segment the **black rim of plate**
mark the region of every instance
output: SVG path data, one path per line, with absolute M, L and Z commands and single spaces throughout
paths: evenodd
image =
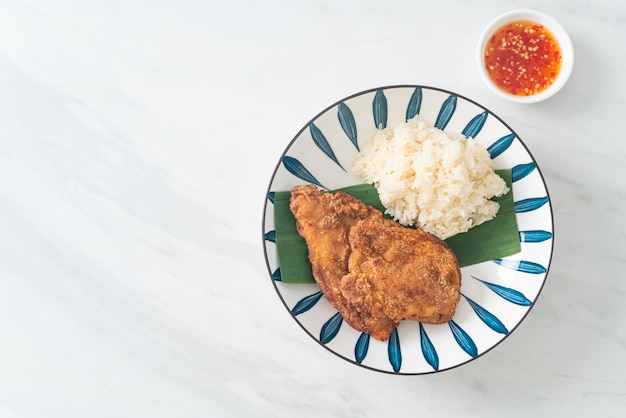
M 283 305 L 294 320 L 315 342 L 334 355 L 357 366 L 370 370 L 386 374 L 411 376 L 412 375 L 422 375 L 439 373 L 455 369 L 478 359 L 491 351 L 505 341 L 525 320 L 541 295 L 546 283 L 551 266 L 554 248 L 554 216 L 552 208 L 552 202 L 549 191 L 542 172 L 534 156 L 524 142 L 510 126 L 496 114 L 484 106 L 475 101 L 453 91 L 442 88 L 415 84 L 398 84 L 372 88 L 352 94 L 341 99 L 328 106 L 311 118 L 294 136 L 285 147 L 272 173 L 264 198 L 262 218 L 262 238 L 265 261 L 270 280 Z M 381 90 L 384 91 L 404 88 L 418 88 L 437 91 L 455 96 L 479 107 L 495 118 L 510 131 L 524 148 L 535 165 L 546 192 L 550 209 L 550 221 L 552 228 L 552 235 L 549 260 L 546 266 L 545 276 L 537 294 L 532 303 L 520 319 L 505 336 L 493 345 L 474 357 L 444 369 L 421 372 L 396 372 L 388 370 L 383 370 L 360 363 L 333 350 L 324 344 L 301 323 L 292 312 L 277 286 L 273 274 L 268 257 L 266 241 L 267 241 L 265 223 L 269 198 L 273 181 L 284 157 L 297 139 L 316 119 L 341 103 L 353 98 Z

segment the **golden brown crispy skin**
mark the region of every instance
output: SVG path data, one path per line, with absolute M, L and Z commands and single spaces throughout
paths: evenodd
M 389 219 L 369 219 L 355 223 L 350 232 L 351 255 L 349 259 L 349 273 L 342 280 L 341 288 L 344 296 L 360 309 L 362 314 L 385 315 L 395 322 L 406 319 L 435 324 L 443 323 L 452 319 L 460 298 L 461 274 L 456 256 L 444 241 L 420 229 L 412 229 L 406 228 Z
M 292 187 L 290 208 L 295 217 L 298 231 L 307 243 L 314 278 L 327 299 L 341 314 L 346 322 L 355 329 L 370 334 L 373 338 L 384 341 L 403 318 L 429 323 L 444 323 L 452 318 L 460 297 L 461 275 L 456 257 L 447 244 L 438 238 L 419 229 L 409 229 L 383 217 L 380 211 L 345 193 L 327 193 L 312 185 Z
M 348 261 L 351 251 L 349 241 L 349 231 L 354 222 L 361 219 L 382 218 L 382 213 L 376 209 L 365 205 L 359 200 L 343 192 L 331 193 L 320 190 L 313 185 L 301 185 L 291 189 L 290 208 L 296 219 L 296 224 L 299 234 L 306 240 L 312 267 L 312 273 L 322 292 L 329 301 L 341 314 L 346 322 L 357 330 L 374 335 L 379 328 L 389 329 L 389 334 L 395 325 L 386 316 L 381 320 L 358 310 L 344 297 L 341 288 L 341 280 L 348 272 Z

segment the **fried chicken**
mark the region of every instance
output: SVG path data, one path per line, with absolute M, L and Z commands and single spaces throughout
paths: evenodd
M 323 191 L 312 185 L 292 187 L 290 208 L 295 217 L 298 232 L 306 241 L 314 277 L 324 295 L 341 314 L 346 322 L 355 329 L 370 334 L 373 338 L 383 341 L 388 339 L 392 331 L 403 318 L 429 323 L 442 323 L 451 319 L 460 298 L 461 275 L 456 257 L 444 241 L 419 229 L 409 229 L 383 217 L 380 211 L 343 192 L 331 193 Z
M 313 275 L 323 294 L 341 314 L 345 321 L 357 330 L 372 334 L 378 334 L 377 329 L 385 329 L 390 333 L 394 326 L 387 317 L 379 319 L 372 315 L 362 313 L 351 304 L 342 293 L 341 280 L 348 272 L 348 262 L 351 252 L 349 240 L 350 229 L 356 221 L 364 219 L 382 218 L 382 213 L 375 208 L 367 206 L 357 199 L 343 192 L 331 193 L 325 192 L 312 185 L 303 185 L 291 188 L 290 208 L 296 219 L 297 230 L 307 243 Z
M 436 324 L 444 323 L 452 319 L 460 298 L 461 274 L 456 256 L 445 242 L 435 236 L 420 229 L 407 228 L 389 219 L 370 219 L 356 222 L 351 229 L 349 239 L 351 250 L 349 261 L 349 273 L 342 278 L 341 288 L 343 294 L 363 315 L 386 316 L 395 324 L 404 319 Z

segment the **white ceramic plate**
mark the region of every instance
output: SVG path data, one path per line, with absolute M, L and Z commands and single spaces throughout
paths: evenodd
M 553 245 L 553 219 L 549 195 L 539 168 L 525 144 L 500 118 L 476 102 L 446 90 L 426 86 L 403 85 L 377 88 L 352 95 L 330 106 L 318 114 L 297 133 L 279 160 L 270 182 L 263 217 L 264 250 L 269 273 L 280 299 L 298 324 L 319 344 L 338 356 L 357 365 L 382 372 L 402 374 L 426 374 L 454 368 L 482 356 L 501 342 L 521 323 L 535 303 L 544 285 L 551 261 Z M 513 168 L 513 194 L 522 250 L 519 254 L 462 268 L 462 296 L 453 320 L 441 325 L 422 324 L 414 321 L 402 321 L 387 342 L 380 342 L 351 328 L 321 294 L 316 284 L 287 284 L 282 282 L 274 239 L 273 196 L 275 191 L 286 191 L 296 184 L 313 183 L 330 190 L 363 182 L 349 172 L 360 141 L 364 141 L 378 126 L 395 126 L 418 114 L 430 124 L 446 131 L 461 133 L 473 137 L 490 151 L 496 169 Z

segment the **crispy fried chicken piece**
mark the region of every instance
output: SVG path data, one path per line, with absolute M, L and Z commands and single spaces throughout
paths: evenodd
M 402 319 L 406 319 L 435 324 L 443 323 L 452 319 L 460 298 L 461 274 L 456 256 L 444 241 L 420 229 L 412 229 L 404 227 L 389 219 L 367 219 L 354 224 L 350 232 L 351 254 L 349 260 L 349 272 L 342 280 L 341 287 L 343 295 L 364 315 L 386 316 L 396 324 Z
M 380 211 L 345 193 L 327 193 L 312 185 L 292 187 L 290 206 L 299 233 L 306 241 L 314 277 L 324 295 L 341 314 L 346 322 L 355 329 L 370 334 L 373 338 L 383 341 L 388 339 L 392 331 L 403 318 L 429 323 L 442 323 L 451 319 L 460 298 L 461 275 L 456 257 L 447 244 L 435 236 L 418 229 L 409 229 L 383 217 Z
M 376 209 L 343 192 L 331 193 L 320 190 L 315 185 L 300 185 L 291 189 L 290 208 L 296 219 L 296 224 L 299 234 L 306 240 L 313 275 L 323 294 L 340 313 L 348 324 L 357 330 L 377 336 L 381 328 L 387 336 L 395 326 L 386 316 L 380 318 L 358 309 L 345 298 L 341 289 L 341 280 L 348 272 L 348 262 L 351 252 L 349 241 L 349 230 L 355 222 L 362 219 L 382 219 L 382 213 Z

